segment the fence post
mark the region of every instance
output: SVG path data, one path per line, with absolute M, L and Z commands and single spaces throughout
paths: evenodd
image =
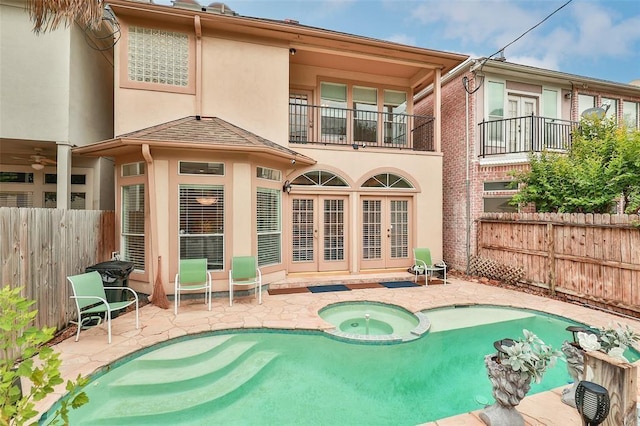
M 556 280 L 555 261 L 555 242 L 553 224 L 554 223 L 548 222 L 546 231 L 547 235 L 547 252 L 548 250 L 547 258 L 548 278 L 549 282 L 548 283 L 551 295 L 555 295 Z

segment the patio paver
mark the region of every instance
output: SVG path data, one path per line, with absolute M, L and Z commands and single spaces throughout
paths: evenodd
M 439 307 L 464 304 L 485 304 L 533 309 L 569 318 L 596 327 L 602 327 L 617 322 L 628 325 L 640 334 L 640 321 L 534 295 L 448 277 L 448 285 L 442 285 L 400 288 L 364 288 L 351 291 L 316 293 L 263 294 L 263 304 L 259 305 L 253 297 L 239 297 L 230 308 L 226 297 L 214 299 L 212 311 L 208 311 L 199 299 L 183 301 L 176 317 L 171 309 L 164 310 L 150 304 L 140 309 L 140 330 L 135 330 L 135 318 L 132 313 L 121 315 L 112 322 L 113 344 L 107 344 L 106 328 L 102 325 L 82 332 L 78 343 L 72 337 L 55 346 L 62 361 L 61 371 L 65 380 L 75 378 L 79 373 L 85 375 L 95 372 L 100 368 L 138 350 L 174 337 L 213 330 L 262 327 L 273 328 L 322 330 L 334 327 L 319 317 L 318 311 L 328 304 L 346 301 L 377 301 L 401 306 L 413 312 Z M 560 388 L 552 391 L 526 397 L 517 408 L 525 417 L 526 425 L 582 425 L 576 410 L 560 402 Z M 430 426 L 469 425 L 482 425 L 477 411 L 425 424 Z M 43 413 L 63 394 L 64 388 L 60 385 L 55 393 L 39 403 L 37 409 Z M 369 274 L 361 282 L 375 278 Z

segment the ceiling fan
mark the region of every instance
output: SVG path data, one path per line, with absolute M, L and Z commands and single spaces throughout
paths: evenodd
M 31 167 L 36 170 L 41 170 L 47 165 L 57 165 L 56 161 L 48 158 L 44 155 L 42 155 L 42 149 L 38 148 L 34 148 L 36 153 L 29 156 L 29 159 L 20 157 L 11 157 L 14 159 L 32 162 Z

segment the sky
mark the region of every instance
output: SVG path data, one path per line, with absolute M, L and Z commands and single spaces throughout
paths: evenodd
M 567 0 L 321 0 L 224 0 L 225 4 L 242 16 L 283 20 L 287 18 L 297 20 L 301 24 L 431 49 L 465 54 L 475 57 L 485 57 L 496 53 L 564 4 Z M 505 49 L 504 56 L 510 62 L 622 83 L 640 79 L 640 0 L 573 0 L 542 24 Z M 154 0 L 158 4 L 172 5 L 171 0 Z M 198 0 L 204 7 L 215 0 Z

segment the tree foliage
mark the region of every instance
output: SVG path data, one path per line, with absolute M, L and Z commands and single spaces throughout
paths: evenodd
M 534 203 L 537 212 L 582 213 L 610 213 L 617 200 L 623 199 L 626 213 L 636 213 L 640 208 L 640 130 L 631 131 L 618 127 L 612 120 L 592 118 L 583 118 L 573 135 L 571 147 L 568 153 L 546 152 L 530 154 L 530 170 L 522 172 L 514 172 L 515 182 L 520 190 L 511 201 L 512 205 Z
M 31 325 L 38 311 L 29 309 L 36 302 L 22 298 L 20 288 L 12 289 L 7 286 L 0 288 L 0 360 L 0 426 L 29 424 L 38 413 L 33 402 L 41 400 L 54 391 L 54 387 L 64 383 L 60 371 L 61 362 L 58 354 L 52 348 L 45 345 L 53 336 L 55 329 L 46 327 L 41 329 Z M 75 381 L 67 380 L 66 387 L 69 396 L 62 400 L 50 424 L 54 424 L 58 419 L 67 425 L 69 408 L 77 408 L 89 400 L 84 392 L 80 392 L 80 388 L 86 384 L 87 380 L 79 375 Z M 21 377 L 27 379 L 31 385 L 27 392 L 23 392 L 19 385 Z

